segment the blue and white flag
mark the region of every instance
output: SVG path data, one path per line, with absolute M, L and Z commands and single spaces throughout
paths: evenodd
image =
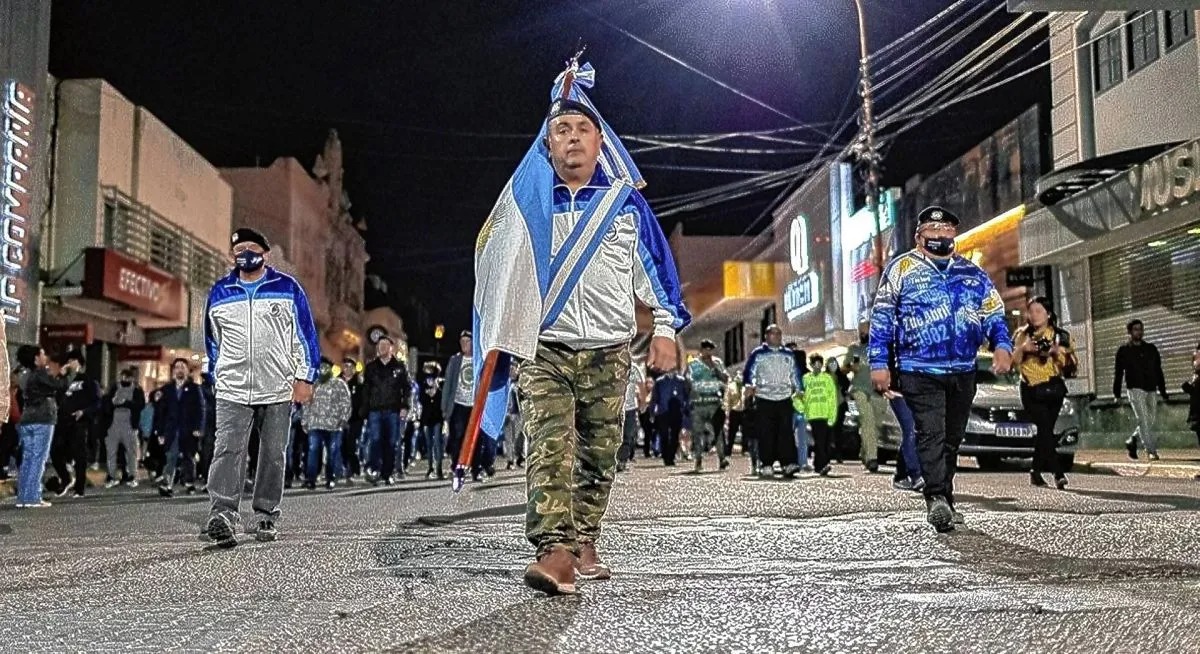
M 548 121 L 543 121 L 540 132 L 500 195 L 477 239 L 475 264 L 476 282 L 473 307 L 473 328 L 476 389 L 481 382 L 486 355 L 493 350 L 499 353 L 483 407 L 475 407 L 481 414 L 480 428 L 489 438 L 498 439 L 505 423 L 512 359 L 532 359 L 536 354 L 540 332 L 557 318 L 588 262 L 619 212 L 635 189 L 644 185 L 644 180 L 614 130 L 600 117 L 603 144 L 598 164 L 612 182 L 611 189 L 597 194 L 585 209 L 577 229 L 552 257 L 553 219 L 553 189 L 556 179 L 546 144 Z M 573 73 L 573 82 L 564 96 L 587 106 L 601 116 L 582 89 L 594 86 L 595 72 L 589 63 L 559 74 L 551 93 L 551 102 L 562 97 L 568 73 Z

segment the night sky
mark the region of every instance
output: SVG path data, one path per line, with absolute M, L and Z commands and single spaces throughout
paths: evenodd
M 52 20 L 51 73 L 60 77 L 103 77 L 134 102 L 146 107 L 217 166 L 267 165 L 277 156 L 294 156 L 309 168 L 330 127 L 337 128 L 344 144 L 346 183 L 355 215 L 367 221 L 368 272 L 382 276 L 398 297 L 417 296 L 452 333 L 469 322 L 472 246 L 479 226 L 530 141 L 548 105 L 549 86 L 581 38 L 598 75 L 592 98 L 621 135 L 705 133 L 785 127 L 795 123 L 720 87 L 620 33 L 622 28 L 785 114 L 823 130 L 857 106 L 858 32 L 852 0 L 612 0 L 568 1 L 464 0 L 313 2 L 55 0 Z M 887 151 L 886 182 L 899 185 L 912 174 L 932 172 L 1045 96 L 1045 70 L 998 91 L 960 105 L 905 135 Z M 636 157 L 650 185 L 644 191 L 649 201 L 742 179 L 744 175 L 664 169 L 673 166 L 774 170 L 802 163 L 812 156 L 811 147 L 780 144 L 774 148 L 794 151 L 767 155 L 653 152 Z M 880 48 L 951 4 L 950 0 L 866 0 L 872 50 Z M 689 233 L 740 234 L 759 216 L 778 191 L 765 193 L 662 220 L 666 230 L 682 219 Z M 1002 13 L 974 38 L 928 65 L 929 78 L 1013 17 Z M 825 135 L 803 129 L 789 138 L 825 142 Z M 1020 68 L 1046 60 L 1040 53 Z

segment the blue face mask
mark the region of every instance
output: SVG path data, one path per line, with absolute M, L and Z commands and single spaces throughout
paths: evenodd
M 249 250 L 240 253 L 235 256 L 235 267 L 242 272 L 252 273 L 257 271 L 263 267 L 265 260 L 263 254 Z

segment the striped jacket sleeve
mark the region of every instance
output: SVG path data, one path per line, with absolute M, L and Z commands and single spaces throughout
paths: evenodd
M 637 298 L 652 310 L 654 318 L 654 335 L 674 339 L 676 332 L 690 324 L 691 316 L 685 306 L 675 263 L 667 242 L 656 217 L 640 193 L 634 191 L 629 198 L 637 212 L 638 230 L 638 256 L 634 268 L 634 288 Z
M 295 363 L 295 379 L 312 383 L 316 381 L 318 363 L 321 358 L 319 340 L 315 324 L 306 294 L 298 281 L 293 281 L 293 298 L 294 326 L 292 348 L 292 352 Z

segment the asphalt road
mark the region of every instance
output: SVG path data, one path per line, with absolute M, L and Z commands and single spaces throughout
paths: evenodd
M 771 482 L 747 479 L 744 459 L 731 472 L 696 475 L 643 465 L 619 478 L 600 549 L 616 571 L 612 582 L 583 582 L 578 597 L 546 599 L 521 586 L 521 573 L 531 554 L 522 532 L 524 477 L 510 472 L 454 496 L 444 484 L 413 480 L 392 488 L 288 491 L 279 542 L 263 545 L 244 537 L 236 550 L 215 550 L 196 539 L 208 507 L 203 497 L 160 500 L 149 489 L 116 490 L 39 511 L 0 510 L 0 639 L 13 651 L 109 651 L 694 652 L 846 651 L 851 652 L 1135 652 L 1200 651 L 1200 633 L 1192 621 L 1200 608 L 1200 549 L 1197 545 L 1200 482 L 1074 475 L 1069 492 L 1031 488 L 1022 473 L 964 473 L 959 498 L 968 526 L 939 536 L 925 523 L 920 498 L 890 490 L 890 476 L 867 475 L 854 465 L 838 466 L 834 477 Z

